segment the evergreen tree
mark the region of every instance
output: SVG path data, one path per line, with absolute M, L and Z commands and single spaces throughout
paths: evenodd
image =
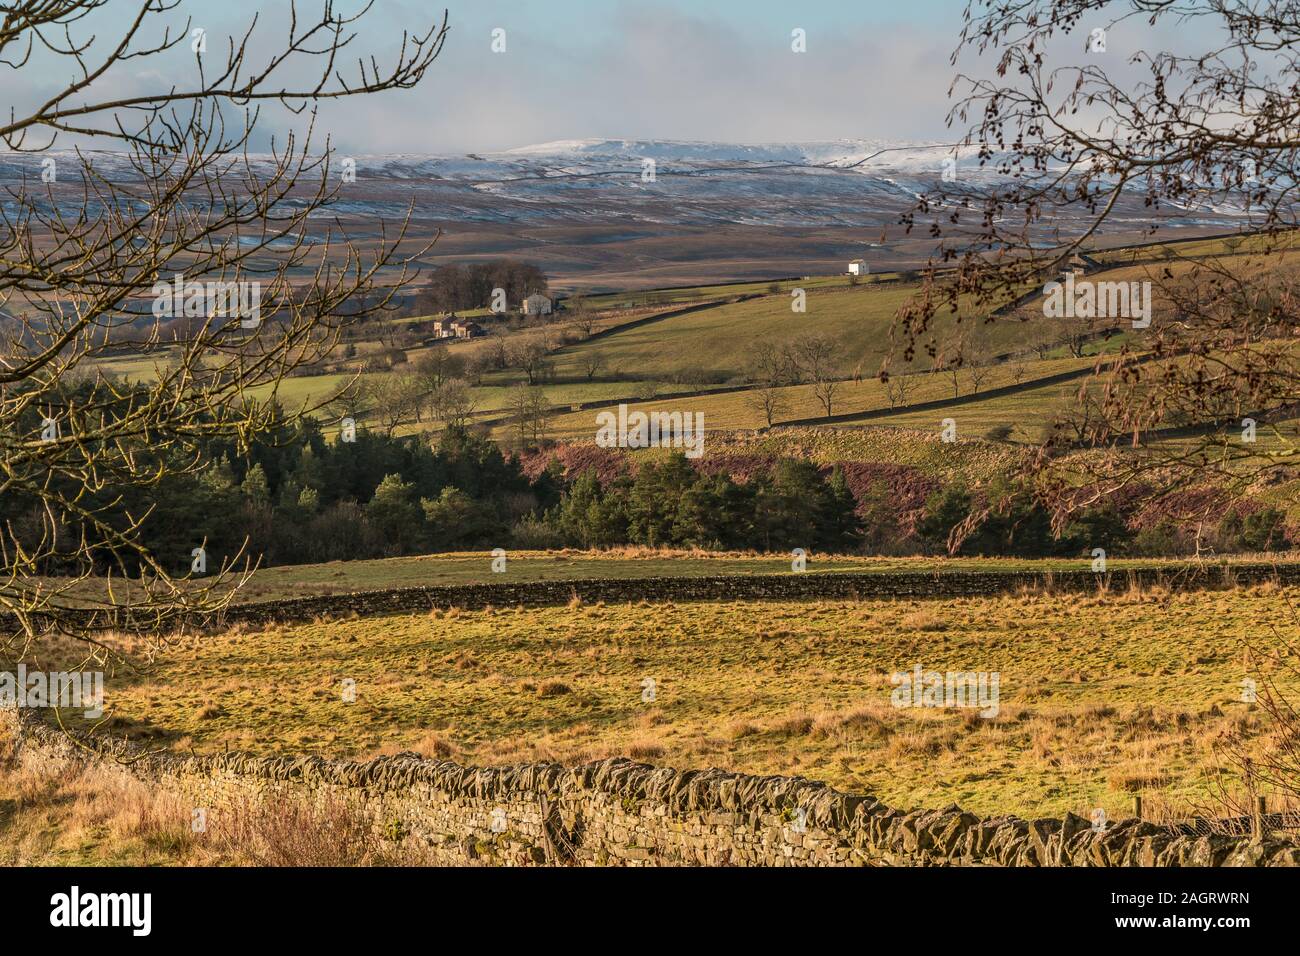
M 927 497 L 922 517 L 917 524 L 918 538 L 932 550 L 946 551 L 949 537 L 954 527 L 966 518 L 970 512 L 971 500 L 963 485 L 953 484 L 933 492 Z
M 390 554 L 404 554 L 424 541 L 422 513 L 414 498 L 414 484 L 403 481 L 400 474 L 388 474 L 377 486 L 373 497 L 366 508 L 366 516 L 375 530 L 389 544 L 384 550 Z

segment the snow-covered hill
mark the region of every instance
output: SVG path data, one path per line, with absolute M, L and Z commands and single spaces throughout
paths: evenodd
M 413 201 L 415 219 L 432 221 L 537 224 L 639 224 L 661 226 L 755 225 L 810 228 L 831 227 L 876 228 L 894 223 L 920 193 L 932 189 L 954 159 L 958 176 L 968 182 L 996 177 L 992 168 L 980 166 L 970 148 L 958 151 L 948 144 L 849 140 L 803 143 L 739 144 L 666 140 L 564 140 L 491 153 L 431 156 L 406 154 L 337 156 L 332 163 L 332 176 L 340 177 L 344 159 L 355 163 L 355 182 L 343 183 L 334 213 L 373 219 L 401 217 Z M 36 154 L 0 153 L 0 189 L 13 188 L 23 177 L 39 186 L 42 159 L 55 159 L 61 182 L 75 182 L 78 157 L 68 152 Z M 119 154 L 84 153 L 108 179 L 131 180 L 139 176 Z M 1232 209 L 1178 211 L 1170 225 L 1231 225 Z M 270 167 L 270 159 L 254 159 L 255 165 Z

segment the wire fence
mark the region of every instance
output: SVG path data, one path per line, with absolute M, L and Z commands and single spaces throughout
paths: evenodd
M 1181 833 L 1192 835 L 1217 834 L 1238 836 L 1253 834 L 1258 826 L 1264 831 L 1300 829 L 1300 811 L 1290 810 L 1281 812 L 1263 813 L 1253 816 L 1244 816 L 1225 818 L 1206 818 L 1198 817 L 1188 821 L 1177 822 L 1170 824 L 1171 828 Z

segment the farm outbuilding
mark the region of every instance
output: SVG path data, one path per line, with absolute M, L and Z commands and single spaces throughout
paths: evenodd
M 552 313 L 553 307 L 552 300 L 548 297 L 538 293 L 529 296 L 523 300 L 522 307 L 522 311 L 524 315 L 547 315 Z

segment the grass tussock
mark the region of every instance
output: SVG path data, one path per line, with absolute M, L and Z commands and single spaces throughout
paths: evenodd
M 780 720 L 771 728 L 771 732 L 778 736 L 787 737 L 801 737 L 811 734 L 816 722 L 815 718 L 807 714 L 795 714 Z
M 663 757 L 666 751 L 664 746 L 658 740 L 648 739 L 641 739 L 630 742 L 627 746 L 627 756 L 637 760 L 655 760 Z
M 905 629 L 926 632 L 941 632 L 948 629 L 948 623 L 931 609 L 926 608 L 904 615 L 901 624 Z
M 562 681 L 556 680 L 545 680 L 536 685 L 536 693 L 538 697 L 543 698 L 558 697 L 572 693 L 572 688 L 567 684 Z

